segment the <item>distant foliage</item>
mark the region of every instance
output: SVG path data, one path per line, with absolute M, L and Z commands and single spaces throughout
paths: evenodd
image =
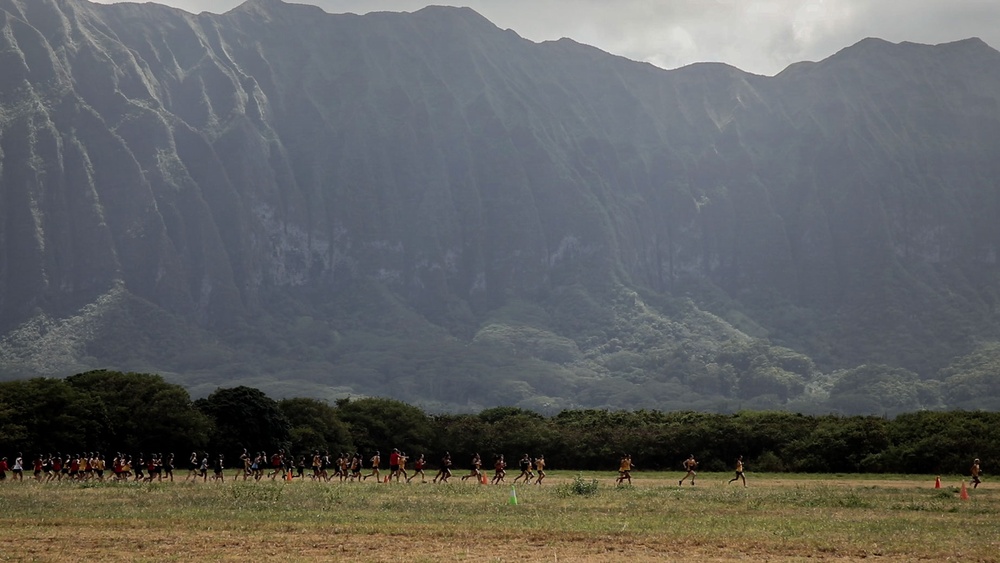
M 408 452 L 419 453 L 432 452 L 435 435 L 431 420 L 421 409 L 394 399 L 376 398 L 362 398 L 354 400 L 341 400 L 336 402 L 335 409 L 337 417 L 348 425 L 353 443 L 357 450 L 366 454 L 379 450 L 386 456 L 395 448 L 405 448 Z
M 641 470 L 679 470 L 680 461 L 694 453 L 704 471 L 729 471 L 739 455 L 752 471 L 936 473 L 964 473 L 977 456 L 986 470 L 1000 466 L 1000 446 L 994 438 L 1000 413 L 980 411 L 904 412 L 893 418 L 873 416 L 807 415 L 776 411 L 742 411 L 732 414 L 647 410 L 564 410 L 549 416 L 516 407 L 498 407 L 471 414 L 430 415 L 418 407 L 392 399 L 370 398 L 337 401 L 332 405 L 312 399 L 294 398 L 276 402 L 254 387 L 223 388 L 193 403 L 185 392 L 154 375 L 96 371 L 61 380 L 46 378 L 0 383 L 0 451 L 9 457 L 20 450 L 27 457 L 59 452 L 172 451 L 184 460 L 191 449 L 223 453 L 230 468 L 243 449 L 273 453 L 281 449 L 296 457 L 317 451 L 361 451 L 367 459 L 376 450 L 387 456 L 395 447 L 414 457 L 423 453 L 433 467 L 447 450 L 459 469 L 477 452 L 489 468 L 500 454 L 511 464 L 522 456 L 544 456 L 549 470 L 615 470 L 622 454 L 629 454 Z M 589 483 L 575 480 L 568 494 L 593 494 Z M 142 421 L 146 412 L 158 415 Z
M 354 445 L 349 426 L 341 420 L 335 408 L 325 402 L 309 398 L 291 398 L 278 401 L 278 407 L 290 423 L 291 450 L 295 452 L 330 452 L 334 454 L 354 451 Z
M 214 426 L 208 446 L 214 452 L 224 453 L 227 459 L 235 460 L 245 448 L 252 453 L 262 446 L 269 448 L 268 454 L 278 449 L 289 449 L 291 445 L 291 423 L 279 407 L 278 403 L 257 389 L 244 386 L 218 389 L 207 397 L 195 402 L 195 407 L 213 420 Z
M 946 403 L 957 407 L 973 409 L 1000 410 L 1000 343 L 989 343 L 981 346 L 966 356 L 958 358 L 941 372 Z

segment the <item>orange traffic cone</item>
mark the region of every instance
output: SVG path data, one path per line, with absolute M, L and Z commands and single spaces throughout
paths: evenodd
M 941 487 L 941 485 L 940 476 L 937 476 L 935 482 L 934 488 L 936 489 L 940 489 Z
M 963 480 L 961 485 L 960 494 L 959 498 L 962 500 L 969 500 L 969 494 L 968 494 L 965 481 Z
M 385 484 L 389 483 L 389 475 L 386 475 L 384 478 L 383 483 Z
M 488 481 L 485 473 L 481 473 L 480 476 L 480 484 L 482 485 L 486 485 Z

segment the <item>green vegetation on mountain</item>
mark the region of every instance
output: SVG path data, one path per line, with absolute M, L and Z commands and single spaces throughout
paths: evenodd
M 410 14 L 332 15 L 310 6 L 251 0 L 224 15 L 194 14 L 151 4 L 100 5 L 81 0 L 0 0 L 0 377 L 63 376 L 103 368 L 156 373 L 206 399 L 219 387 L 251 387 L 276 397 L 390 396 L 438 412 L 514 406 L 546 414 L 582 408 L 732 411 L 755 409 L 889 415 L 921 409 L 998 408 L 1000 396 L 991 367 L 998 356 L 1000 209 L 1000 53 L 976 39 L 935 46 L 865 40 L 821 62 L 796 64 L 774 77 L 753 76 L 726 65 L 702 64 L 669 71 L 615 57 L 569 40 L 536 44 L 497 28 L 470 9 L 432 7 Z

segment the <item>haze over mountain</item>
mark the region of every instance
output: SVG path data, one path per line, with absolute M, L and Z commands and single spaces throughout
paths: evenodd
M 81 0 L 0 0 L 0 335 L 0 368 L 6 377 L 61 375 L 97 368 L 158 372 L 203 394 L 219 385 L 248 384 L 276 395 L 380 394 L 437 408 L 467 409 L 510 404 L 547 411 L 568 407 L 737 409 L 762 408 L 878 413 L 948 406 L 1000 408 L 997 335 L 1000 147 L 1000 53 L 977 39 L 932 46 L 867 39 L 821 62 L 796 64 L 770 78 L 715 63 L 666 71 L 565 40 L 536 44 L 501 30 L 468 8 L 428 8 L 412 14 L 331 15 L 315 7 L 251 0 L 224 15 L 195 15 L 153 4 L 97 5 Z

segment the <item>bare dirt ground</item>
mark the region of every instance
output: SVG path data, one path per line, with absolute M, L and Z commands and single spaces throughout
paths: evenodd
M 163 561 L 354 561 L 377 562 L 464 561 L 540 561 L 593 562 L 618 561 L 641 562 L 668 561 L 857 561 L 872 557 L 880 561 L 905 561 L 913 558 L 896 558 L 864 553 L 815 553 L 806 549 L 776 553 L 773 548 L 734 550 L 731 546 L 672 541 L 668 538 L 634 540 L 612 536 L 531 534 L 523 537 L 490 534 L 460 535 L 448 537 L 422 537 L 406 534 L 341 534 L 293 529 L 279 530 L 190 532 L 158 528 L 115 529 L 70 526 L 21 531 L 16 539 L 8 537 L 0 541 L 3 560 L 24 561 L 65 561 L 70 552 L 72 560 Z

